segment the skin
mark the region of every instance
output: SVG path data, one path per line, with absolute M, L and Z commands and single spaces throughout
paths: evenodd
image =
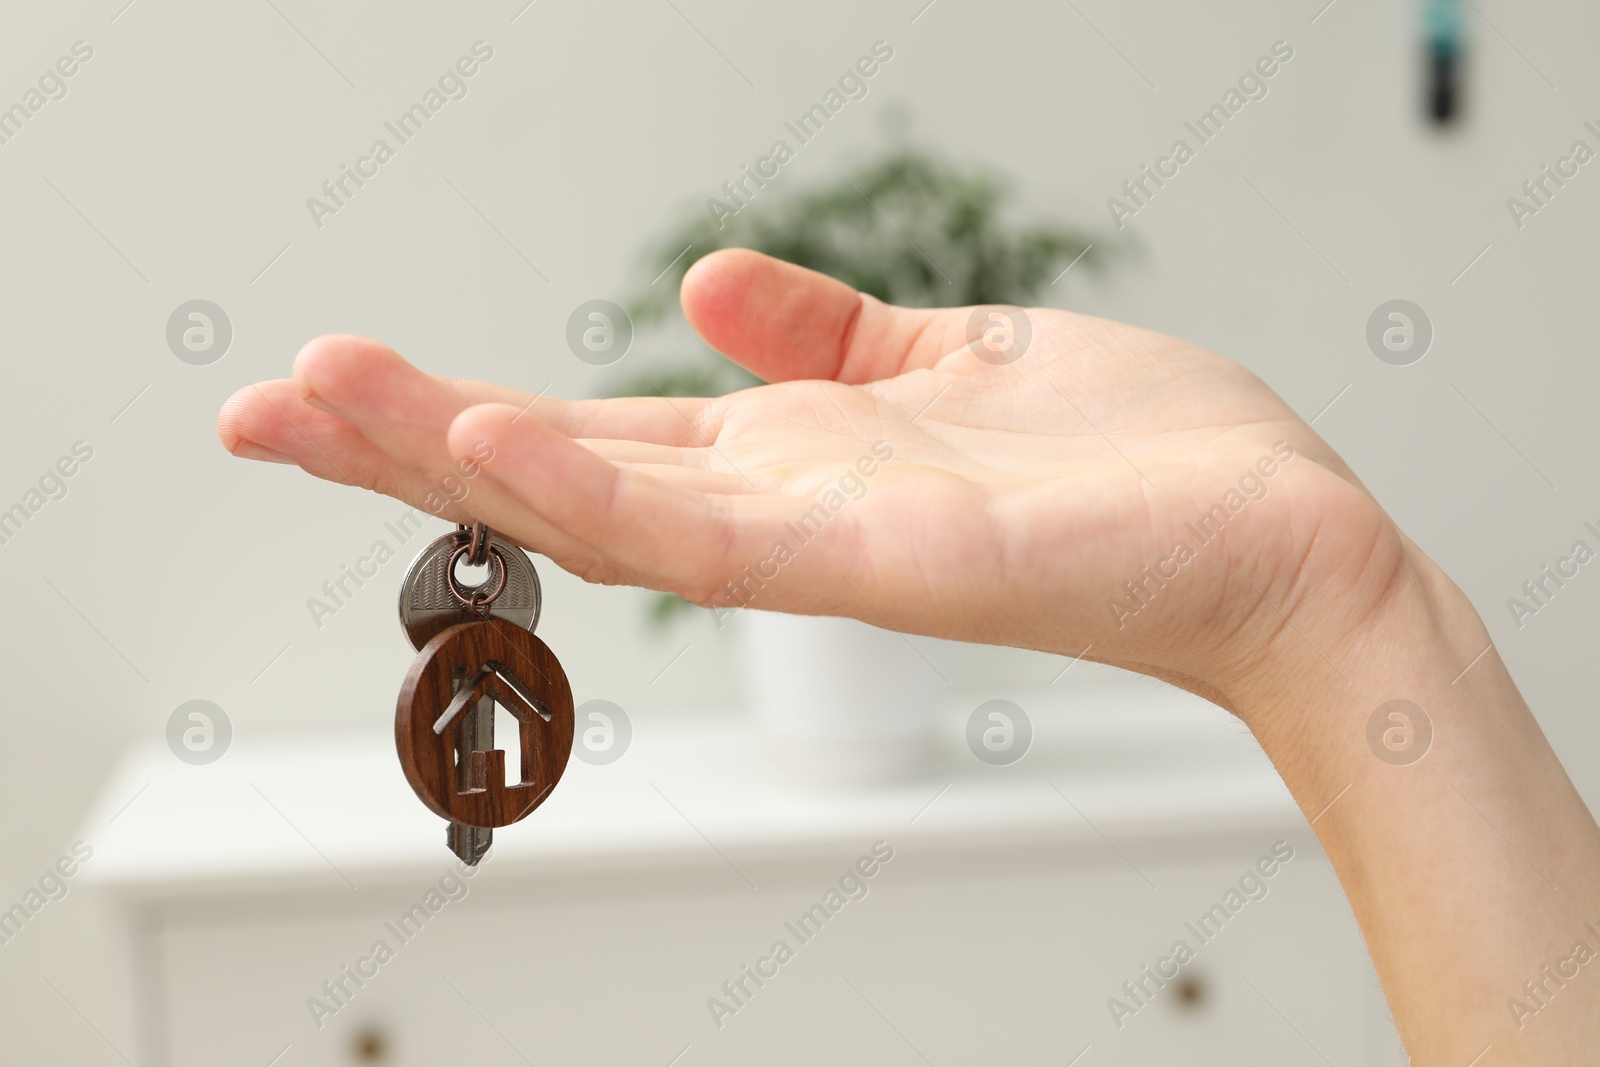
M 706 606 L 849 616 L 908 632 L 1081 656 L 1163 678 L 1231 710 L 1253 731 L 1312 824 L 1350 899 L 1414 1064 L 1586 1064 L 1600 1043 L 1600 965 L 1571 962 L 1578 941 L 1600 953 L 1600 832 L 1511 680 L 1468 599 L 1397 527 L 1338 456 L 1260 380 L 1223 356 L 1140 329 L 1049 308 L 1026 311 L 1032 339 L 999 354 L 967 342 L 970 309 L 898 309 L 793 265 L 735 249 L 701 259 L 682 283 L 684 314 L 706 341 L 772 384 L 716 399 L 642 398 L 572 402 L 423 374 L 378 342 L 340 335 L 314 339 L 297 356 L 292 379 L 247 386 L 222 407 L 218 435 L 235 456 L 297 464 L 314 475 L 419 503 L 461 464 L 493 451 L 461 505 L 443 517 L 485 523 L 587 580 L 669 590 Z M 1423 758 L 1402 766 L 1383 760 L 1367 738 L 1375 709 L 1399 698 L 1422 708 L 1433 734 Z M 845 499 L 802 544 L 790 527 L 851 473 Z

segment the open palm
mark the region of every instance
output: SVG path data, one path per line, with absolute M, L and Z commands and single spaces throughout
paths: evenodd
M 1001 309 L 1017 338 L 1000 354 L 972 340 L 972 309 L 895 309 L 814 272 L 737 249 L 703 258 L 682 283 L 685 315 L 710 344 L 772 384 L 715 399 L 641 398 L 571 402 L 424 374 L 375 341 L 322 337 L 301 351 L 292 381 L 265 382 L 236 393 L 219 416 L 220 437 L 239 456 L 295 462 L 313 474 L 422 503 L 463 460 L 492 454 L 451 519 L 478 519 L 588 580 L 665 589 L 707 606 L 845 615 L 904 631 L 1086 655 L 1177 681 L 1226 703 L 1227 688 L 1278 640 L 1335 641 L 1337 633 L 1308 636 L 1293 624 L 1297 606 L 1313 596 L 1342 603 L 1346 620 L 1379 602 L 1408 566 L 1404 540 L 1333 452 L 1265 384 L 1231 361 L 1171 338 L 1062 311 Z

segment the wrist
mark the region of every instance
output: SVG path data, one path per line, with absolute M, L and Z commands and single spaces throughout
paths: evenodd
M 1368 719 L 1390 701 L 1408 701 L 1429 716 L 1428 707 L 1449 694 L 1461 695 L 1460 684 L 1475 670 L 1511 686 L 1492 649 L 1488 631 L 1466 594 L 1431 560 L 1389 524 L 1396 542 L 1392 550 L 1376 552 L 1356 584 L 1365 587 L 1364 594 L 1326 579 L 1317 588 L 1291 593 L 1272 611 L 1277 621 L 1249 678 L 1228 689 L 1236 711 L 1279 767 L 1327 765 L 1328 777 L 1350 781 L 1349 772 L 1372 758 L 1372 742 L 1367 737 Z
M 1240 691 L 1238 712 L 1266 750 L 1319 839 L 1352 904 L 1414 1063 L 1469 1063 L 1491 1044 L 1508 1063 L 1573 1063 L 1600 1038 L 1600 985 L 1574 986 L 1552 1012 L 1524 992 L 1551 961 L 1564 959 L 1600 918 L 1600 835 L 1464 594 L 1408 541 L 1403 565 L 1388 594 L 1355 619 L 1310 608 L 1294 613 L 1294 645 L 1278 651 L 1252 687 Z

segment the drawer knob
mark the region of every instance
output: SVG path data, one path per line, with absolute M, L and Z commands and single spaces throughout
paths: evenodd
M 379 1027 L 369 1026 L 359 1031 L 353 1041 L 351 1048 L 354 1062 L 365 1064 L 378 1064 L 388 1062 L 390 1053 L 390 1044 L 386 1032 Z
M 1180 1008 L 1185 1011 L 1193 1012 L 1202 1010 L 1209 996 L 1209 987 L 1203 977 L 1192 975 L 1185 975 L 1177 982 L 1173 989 L 1173 995 Z

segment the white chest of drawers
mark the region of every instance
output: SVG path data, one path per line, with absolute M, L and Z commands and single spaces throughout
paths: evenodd
M 97 850 L 83 877 L 119 929 L 141 1066 L 396 1064 L 1053 1064 L 1402 1064 L 1364 948 L 1333 874 L 1272 769 L 1237 725 L 1197 702 L 1149 688 L 1141 706 L 1037 717 L 1034 749 L 1013 767 L 986 767 L 954 744 L 948 765 L 915 782 L 852 789 L 790 782 L 760 761 L 737 717 L 638 721 L 631 750 L 609 767 L 573 762 L 559 790 L 526 822 L 499 832 L 495 854 L 469 881 L 456 878 L 440 824 L 408 793 L 386 736 L 240 738 L 219 763 L 190 768 L 162 748 L 129 754 L 84 833 Z M 1281 841 L 1271 877 L 1245 877 Z

